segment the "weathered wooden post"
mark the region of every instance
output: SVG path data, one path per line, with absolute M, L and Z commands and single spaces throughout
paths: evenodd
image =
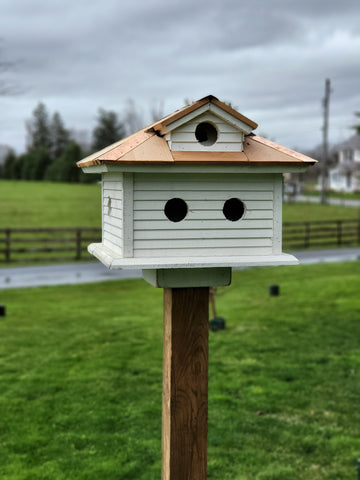
M 207 463 L 207 417 L 208 395 L 208 306 L 209 288 L 165 288 L 164 293 L 164 330 L 163 399 L 162 442 L 163 459 L 162 466 L 162 480 L 179 479 L 206 479 Z
M 208 335 L 209 287 L 230 285 L 232 267 L 298 264 L 296 257 L 282 253 L 282 176 L 284 172 L 303 171 L 316 161 L 251 133 L 256 124 L 213 96 L 208 96 L 171 114 L 148 127 L 82 160 L 77 164 L 87 173 L 102 173 L 102 242 L 88 246 L 89 251 L 109 268 L 142 268 L 144 279 L 156 287 L 164 288 L 164 345 L 162 447 L 163 453 L 162 480 L 205 480 L 207 455 Z

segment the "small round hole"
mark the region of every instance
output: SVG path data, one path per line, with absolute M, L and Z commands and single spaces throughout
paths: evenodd
M 185 218 L 187 214 L 188 210 L 188 209 L 187 205 L 185 201 L 179 198 L 172 198 L 166 202 L 164 209 L 164 212 L 166 216 L 170 221 L 175 222 L 179 222 Z
M 245 212 L 245 207 L 242 201 L 237 198 L 232 198 L 226 201 L 225 202 L 223 208 L 223 213 L 226 219 L 232 221 L 236 221 L 242 218 Z
M 210 146 L 214 144 L 217 140 L 218 134 L 217 130 L 213 124 L 207 122 L 203 122 L 199 124 L 198 124 L 195 131 L 195 136 L 197 140 L 201 145 L 206 146 Z

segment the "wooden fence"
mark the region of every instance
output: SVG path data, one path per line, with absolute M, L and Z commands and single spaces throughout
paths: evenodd
M 87 244 L 101 241 L 101 228 L 82 227 L 80 228 L 6 228 L 0 229 L 0 264 L 17 263 L 34 263 L 38 262 L 47 263 L 87 260 L 94 258 L 87 253 Z M 284 250 L 323 248 L 360 245 L 360 219 L 356 220 L 343 220 L 308 222 L 287 222 L 283 224 L 283 244 Z
M 101 228 L 82 227 L 84 228 L 10 228 L 0 229 L 0 263 L 33 263 L 38 262 L 47 263 L 87 260 L 93 259 L 87 251 L 87 244 L 101 241 Z
M 312 222 L 285 222 L 283 225 L 283 245 L 286 250 L 317 248 L 325 248 L 347 246 L 353 246 L 360 245 L 360 219 L 352 220 L 338 220 L 328 221 L 328 220 Z

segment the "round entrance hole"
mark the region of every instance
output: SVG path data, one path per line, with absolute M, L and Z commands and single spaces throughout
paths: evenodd
M 195 131 L 195 136 L 197 140 L 201 145 L 206 146 L 210 146 L 214 144 L 217 140 L 218 136 L 217 128 L 216 130 L 215 126 L 210 123 L 206 122 L 201 122 L 203 123 L 198 124 Z
M 175 222 L 179 222 L 185 218 L 187 214 L 188 210 L 188 207 L 186 203 L 183 199 L 179 198 L 172 198 L 166 202 L 164 209 L 164 212 L 166 216 L 170 221 Z
M 223 208 L 223 213 L 226 219 L 230 221 L 236 221 L 242 218 L 245 212 L 245 206 L 243 202 L 237 198 L 232 198 L 225 201 Z

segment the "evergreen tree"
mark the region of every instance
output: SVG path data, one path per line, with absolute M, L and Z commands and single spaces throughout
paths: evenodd
M 68 143 L 60 157 L 54 160 L 48 168 L 45 175 L 45 179 L 50 181 L 71 182 L 79 182 L 80 169 L 78 168 L 76 164 L 82 157 L 82 152 L 80 146 L 75 142 Z
M 6 179 L 11 179 L 20 178 L 15 176 L 17 170 L 17 166 L 18 160 L 16 155 L 14 151 L 10 150 L 5 157 L 2 172 L 2 177 Z
M 119 121 L 118 117 L 116 113 L 112 111 L 107 111 L 101 108 L 100 108 L 98 112 L 97 125 L 93 130 L 93 134 L 92 149 L 95 151 L 100 150 L 105 147 L 122 139 L 125 135 L 125 129 L 123 123 Z
M 31 180 L 31 175 L 32 163 L 31 163 L 33 159 L 32 154 L 31 155 L 32 150 L 29 150 L 29 151 L 19 156 L 20 172 L 20 178 L 23 180 Z
M 28 140 L 28 146 L 29 150 L 36 148 L 45 148 L 50 151 L 51 147 L 51 132 L 48 112 L 44 104 L 40 102 L 34 110 L 33 113 L 33 118 L 27 122 Z
M 51 150 L 51 155 L 52 159 L 56 159 L 60 157 L 70 140 L 70 132 L 65 128 L 64 123 L 59 113 L 55 112 L 52 118 L 50 126 Z
M 21 156 L 21 178 L 27 180 L 42 180 L 44 177 L 46 171 L 51 162 L 49 151 L 45 148 L 33 148 Z

